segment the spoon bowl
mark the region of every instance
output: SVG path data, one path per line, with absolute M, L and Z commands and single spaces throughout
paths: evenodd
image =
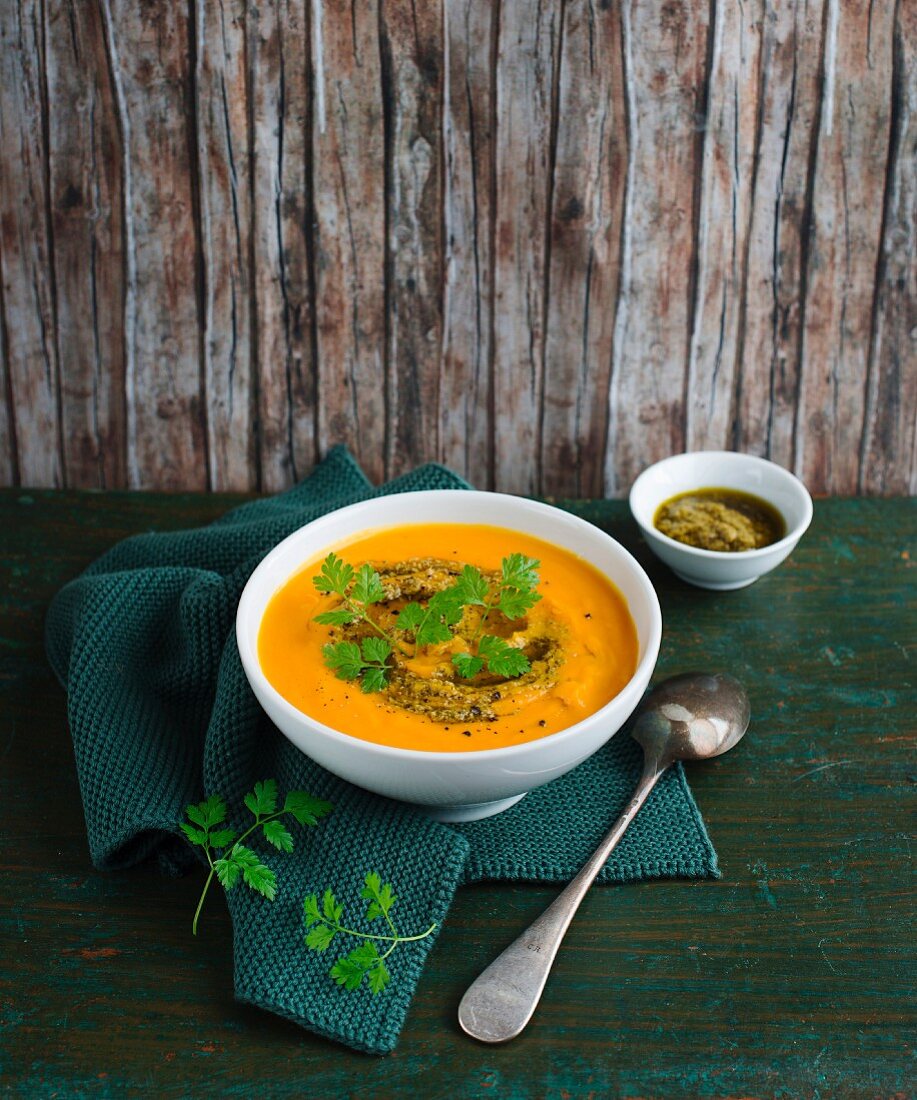
M 669 678 L 656 686 L 639 707 L 631 735 L 643 748 L 648 760 L 652 755 L 658 763 L 712 758 L 734 747 L 747 730 L 750 718 L 750 707 L 747 694 L 742 684 L 728 673 L 689 672 Z

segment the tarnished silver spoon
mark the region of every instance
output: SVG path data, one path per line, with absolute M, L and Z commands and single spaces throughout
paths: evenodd
M 517 1036 L 525 1028 L 537 1006 L 562 939 L 585 894 L 662 774 L 677 760 L 706 760 L 730 750 L 747 730 L 750 714 L 748 697 L 742 684 L 726 673 L 697 673 L 677 675 L 660 683 L 641 704 L 631 735 L 644 749 L 644 770 L 630 803 L 587 863 L 545 912 L 484 971 L 469 988 L 460 1003 L 458 1017 L 463 1031 L 484 1042 L 504 1042 Z

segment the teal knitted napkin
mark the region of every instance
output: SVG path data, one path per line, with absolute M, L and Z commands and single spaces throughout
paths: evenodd
M 240 886 L 226 894 L 233 924 L 236 996 L 358 1049 L 381 1054 L 394 1048 L 434 935 L 400 947 L 389 959 L 392 983 L 380 995 L 342 989 L 328 975 L 334 952 L 323 955 L 304 948 L 302 900 L 330 886 L 358 921 L 364 873 L 376 870 L 395 887 L 400 930 L 422 930 L 445 919 L 455 890 L 463 882 L 498 879 L 564 882 L 577 870 L 628 800 L 640 770 L 639 747 L 622 734 L 569 774 L 529 794 L 520 803 L 494 818 L 464 825 L 442 825 L 403 804 L 372 795 L 328 773 L 294 748 L 265 718 L 247 685 L 232 630 L 238 597 L 254 566 L 281 538 L 331 509 L 374 496 L 421 489 L 467 489 L 465 482 L 439 465 L 427 465 L 376 490 L 343 447 L 333 449 L 308 479 L 284 494 L 243 505 L 204 529 L 134 536 L 115 546 L 54 598 L 46 622 L 46 646 L 52 666 L 67 691 L 68 714 L 93 864 L 110 871 L 153 859 L 174 872 L 198 863 L 176 827 L 186 805 L 217 791 L 235 808 L 257 780 L 275 776 L 281 792 L 300 788 L 333 802 L 333 814 L 315 828 L 297 831 L 294 855 L 258 853 L 277 871 L 279 888 L 273 903 Z M 667 876 L 716 876 L 716 857 L 679 766 L 663 778 L 600 876 L 607 883 Z

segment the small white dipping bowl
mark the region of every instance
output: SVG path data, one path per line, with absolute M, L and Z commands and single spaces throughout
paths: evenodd
M 619 730 L 640 700 L 655 666 L 661 638 L 662 622 L 658 599 L 649 578 L 630 554 L 597 527 L 562 510 L 514 496 L 483 492 L 442 490 L 390 495 L 339 509 L 299 529 L 277 545 L 256 568 L 244 588 L 237 611 L 236 636 L 243 667 L 253 692 L 271 720 L 296 747 L 334 774 L 375 793 L 416 804 L 443 822 L 473 820 L 501 811 L 519 800 L 526 792 L 566 773 L 601 747 Z M 294 572 L 354 536 L 375 529 L 420 523 L 483 524 L 507 529 L 507 552 L 512 551 L 512 532 L 524 532 L 573 552 L 594 566 L 617 586 L 627 603 L 637 631 L 639 647 L 637 669 L 623 690 L 600 709 L 567 729 L 526 743 L 500 748 L 460 752 L 410 750 L 382 745 L 340 732 L 295 708 L 268 681 L 259 664 L 256 641 L 267 602 Z M 407 559 L 415 552 L 407 540 L 403 552 Z
M 731 590 L 746 586 L 781 563 L 793 550 L 811 522 L 813 509 L 811 497 L 802 482 L 785 469 L 763 458 L 729 451 L 704 451 L 677 455 L 658 462 L 642 472 L 633 484 L 629 498 L 631 511 L 653 552 L 682 579 L 696 586 L 717 590 Z M 752 493 L 774 506 L 782 515 L 786 525 L 786 536 L 771 545 L 753 550 L 733 552 L 712 551 L 687 545 L 665 535 L 654 526 L 654 518 L 660 505 L 674 495 L 705 488 L 726 488 Z

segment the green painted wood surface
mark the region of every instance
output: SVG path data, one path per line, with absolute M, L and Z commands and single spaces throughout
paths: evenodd
M 537 1016 L 522 1038 L 502 1048 L 484 1048 L 459 1034 L 454 1015 L 466 985 L 556 894 L 553 888 L 501 884 L 462 889 L 426 970 L 398 1050 L 384 1060 L 358 1055 L 304 1033 L 293 1025 L 232 1001 L 230 924 L 216 896 L 201 937 L 190 938 L 190 919 L 201 884 L 195 877 L 169 881 L 148 868 L 104 876 L 90 867 L 62 694 L 43 661 L 41 622 L 51 593 L 116 540 L 133 532 L 206 523 L 241 496 L 0 492 L 0 910 L 0 1086 L 23 1096 L 144 1095 L 295 1096 L 539 1097 L 682 1096 L 888 1097 L 914 1095 L 914 884 L 910 864 L 915 786 L 913 653 L 917 507 L 909 500 L 817 501 L 814 525 L 790 561 L 744 592 L 713 594 L 683 586 L 649 555 L 621 502 L 570 504 L 636 552 L 658 588 L 666 621 L 659 675 L 694 667 L 725 667 L 747 682 L 753 705 L 753 726 L 740 747 L 723 759 L 691 769 L 690 779 L 720 857 L 724 877 L 717 882 L 661 883 L 595 889 L 574 922 Z

